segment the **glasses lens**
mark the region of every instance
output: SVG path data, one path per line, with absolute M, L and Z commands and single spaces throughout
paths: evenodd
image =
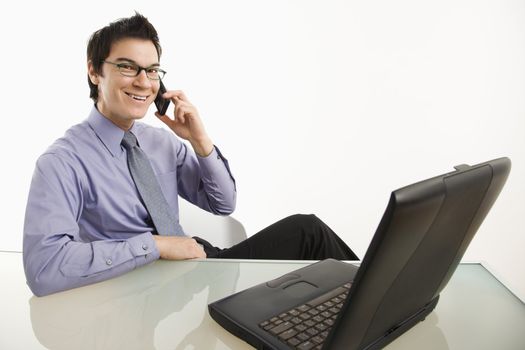
M 150 68 L 146 70 L 147 74 L 148 77 L 153 80 L 158 80 L 162 79 L 164 75 L 164 71 L 161 70 L 157 67 L 153 68 Z
M 139 67 L 135 65 L 127 63 L 122 63 L 118 65 L 118 67 L 120 71 L 123 75 L 132 77 L 137 75 L 139 70 Z

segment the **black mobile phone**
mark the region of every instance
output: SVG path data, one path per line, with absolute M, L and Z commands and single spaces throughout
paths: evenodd
M 157 95 L 154 102 L 156 106 L 158 111 L 161 115 L 165 115 L 170 102 L 170 100 L 168 99 L 164 99 L 161 95 L 167 91 L 161 79 L 160 82 L 160 87 Z

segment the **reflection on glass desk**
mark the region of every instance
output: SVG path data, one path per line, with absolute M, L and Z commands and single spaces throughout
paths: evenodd
M 252 349 L 249 345 L 230 334 L 215 323 L 207 313 L 207 304 L 232 293 L 277 277 L 309 263 L 304 262 L 217 260 L 174 262 L 158 261 L 115 279 L 40 298 L 33 296 L 26 285 L 20 253 L 0 253 L 0 272 L 4 279 L 1 297 L 3 315 L 0 322 L 0 349 L 204 349 Z M 445 289 L 435 310 L 426 319 L 389 345 L 388 349 L 525 349 L 525 305 L 508 290 L 480 264 L 461 264 Z

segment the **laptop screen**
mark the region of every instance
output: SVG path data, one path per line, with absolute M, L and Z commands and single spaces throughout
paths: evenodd
M 337 326 L 350 330 L 350 334 L 345 332 L 332 332 L 332 344 L 344 344 L 348 348 L 360 348 L 376 341 L 387 332 L 394 332 L 396 327 L 403 327 L 403 323 L 417 316 L 426 306 L 436 302 L 440 292 L 446 285 L 460 261 L 474 235 L 496 199 L 510 171 L 510 161 L 507 157 L 473 166 L 458 166 L 455 172 L 432 178 L 400 189 L 393 192 L 386 210 L 359 269 L 349 294 L 347 310 L 341 317 Z

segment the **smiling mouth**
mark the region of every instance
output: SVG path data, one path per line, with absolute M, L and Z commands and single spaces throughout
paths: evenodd
M 126 94 L 127 95 L 134 99 L 135 100 L 144 102 L 145 100 L 146 102 L 147 96 L 142 96 L 136 95 L 129 93 L 125 92 Z

